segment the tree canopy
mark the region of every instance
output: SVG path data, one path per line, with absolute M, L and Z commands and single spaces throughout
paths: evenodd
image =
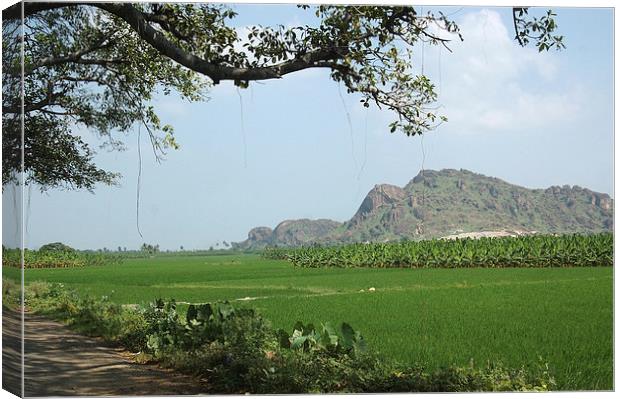
M 67 245 L 60 242 L 56 242 L 52 243 L 49 243 L 42 246 L 39 249 L 40 252 L 73 252 L 76 250 L 75 249 Z
M 21 166 L 21 111 L 25 130 L 23 145 L 25 182 L 38 184 L 43 188 L 61 187 L 92 190 L 97 183 L 113 184 L 119 175 L 98 168 L 93 161 L 93 151 L 75 132 L 78 128 L 97 132 L 105 146 L 122 149 L 124 134 L 140 124 L 148 133 L 155 155 L 159 160 L 168 148 L 177 148 L 173 127 L 161 122 L 149 101 L 157 94 L 179 93 L 187 101 L 205 100 L 209 86 L 228 80 L 245 89 L 253 81 L 276 79 L 309 68 L 329 69 L 331 79 L 344 85 L 349 93 L 359 93 L 363 107 L 375 106 L 393 111 L 396 119 L 388 126 L 391 132 L 399 131 L 409 136 L 422 134 L 448 118 L 435 112 L 437 96 L 433 83 L 413 67 L 413 47 L 418 41 L 449 48 L 450 40 L 463 40 L 457 25 L 441 12 L 421 11 L 411 6 L 298 6 L 316 17 L 316 24 L 290 27 L 278 26 L 252 26 L 244 37 L 230 24 L 237 14 L 229 6 L 213 4 L 119 3 L 27 3 L 23 5 L 23 39 L 21 35 L 22 2 L 3 11 L 3 184 L 17 181 Z M 514 8 L 513 13 L 515 39 L 524 46 L 531 42 L 541 51 L 563 47 L 562 37 L 553 34 L 557 27 L 551 11 L 540 18 L 531 18 L 526 8 Z M 19 92 L 22 75 L 24 79 L 23 109 Z M 20 57 L 22 42 L 24 58 Z

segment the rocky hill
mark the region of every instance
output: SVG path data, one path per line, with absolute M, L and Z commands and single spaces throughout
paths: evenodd
M 613 199 L 608 195 L 577 186 L 553 186 L 546 189 L 529 189 L 511 184 L 501 180 L 464 170 L 445 169 L 440 171 L 424 170 L 403 187 L 386 184 L 376 185 L 368 194 L 353 217 L 344 223 L 324 219 L 316 220 L 305 219 L 284 221 L 273 230 L 267 227 L 258 227 L 250 231 L 248 239 L 234 246 L 241 248 L 259 248 L 267 245 L 294 246 L 315 243 L 386 241 L 405 239 L 424 239 L 451 236 L 466 236 L 470 233 L 481 232 L 499 232 L 503 234 L 600 232 L 613 230 Z
M 334 232 L 342 223 L 326 219 L 313 220 L 307 219 L 298 219 L 296 220 L 286 220 L 277 225 L 273 230 L 268 227 L 257 227 L 251 230 L 248 234 L 248 239 L 241 243 L 233 243 L 234 247 L 251 248 L 264 247 L 269 245 L 288 246 L 295 246 L 308 245 L 319 241 L 324 242 L 323 238 L 331 236 Z

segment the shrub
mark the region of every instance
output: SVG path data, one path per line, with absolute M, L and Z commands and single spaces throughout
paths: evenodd
M 20 282 L 9 279 L 3 278 L 2 283 L 2 307 L 10 309 L 14 309 L 18 308 L 21 303 L 21 287 Z
M 475 368 L 473 361 L 467 367 L 450 367 L 439 370 L 430 375 L 430 389 L 434 392 L 479 391 L 547 391 L 555 388 L 555 381 L 549 372 L 548 365 L 539 358 L 538 370 L 534 373 L 529 373 L 523 368 L 514 370 L 506 368 L 500 363 L 488 362 L 484 368 Z
M 148 333 L 148 348 L 158 360 L 182 371 L 200 375 L 208 375 L 212 388 L 217 392 L 234 392 L 257 391 L 256 371 L 267 368 L 269 361 L 268 354 L 277 349 L 275 336 L 268 322 L 251 309 L 235 309 L 228 302 L 201 305 L 197 306 L 190 305 L 184 323 L 176 311 L 175 301 L 165 303 L 159 299 L 145 314 L 149 324 Z

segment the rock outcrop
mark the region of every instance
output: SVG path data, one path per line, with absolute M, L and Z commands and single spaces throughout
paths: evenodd
M 388 184 L 375 185 L 375 186 L 367 195 L 360 206 L 358 210 L 351 220 L 352 223 L 360 223 L 370 215 L 375 214 L 381 210 L 381 208 L 402 202 L 407 196 L 406 192 L 400 187 Z

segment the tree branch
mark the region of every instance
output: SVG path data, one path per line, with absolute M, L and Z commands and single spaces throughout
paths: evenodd
M 516 7 L 512 9 L 513 19 L 514 29 L 517 41 L 518 41 L 519 45 L 524 46 L 524 44 L 521 38 L 518 30 L 517 21 L 518 20 L 517 13 L 523 8 L 516 8 Z
M 166 15 L 156 14 L 149 14 L 143 13 L 144 18 L 148 21 L 156 23 L 160 25 L 164 29 L 174 35 L 177 39 L 181 40 L 188 41 L 193 37 L 182 34 L 174 25 L 169 19 Z
M 161 23 L 164 21 L 150 14 L 145 14 L 131 4 L 117 3 L 68 3 L 25 3 L 24 16 L 28 16 L 38 12 L 70 6 L 86 5 L 98 8 L 114 15 L 122 19 L 144 40 L 163 55 L 194 71 L 207 76 L 216 84 L 223 80 L 244 81 L 254 81 L 280 78 L 287 74 L 310 68 L 317 67 L 317 63 L 342 59 L 350 50 L 345 46 L 332 46 L 328 48 L 321 48 L 271 66 L 255 67 L 234 67 L 210 62 L 184 50 L 172 42 L 161 32 L 153 27 L 149 22 Z M 86 52 L 78 52 L 62 57 L 43 60 L 42 65 L 54 65 L 58 63 L 76 61 L 90 49 L 85 49 Z M 3 12 L 3 20 L 14 19 L 20 10 L 16 4 Z
M 23 111 L 24 113 L 28 113 L 34 111 L 40 110 L 48 106 L 53 105 L 59 105 L 53 102 L 53 101 L 58 98 L 64 94 L 62 91 L 58 93 L 53 93 L 44 99 L 39 101 L 35 103 L 31 103 L 24 106 Z M 6 106 L 2 105 L 2 113 L 7 113 L 14 114 L 21 113 L 22 109 L 21 105 Z
M 105 37 L 90 46 L 62 56 L 53 56 L 45 57 L 35 64 L 29 65 L 24 69 L 24 74 L 27 75 L 39 68 L 44 67 L 57 65 L 65 63 L 71 63 L 94 64 L 115 62 L 112 60 L 94 60 L 82 59 L 83 56 L 95 51 L 111 46 L 115 42 L 111 41 L 104 43 L 109 37 Z
M 315 62 L 341 58 L 336 48 L 326 49 L 320 49 L 309 53 L 300 58 L 289 60 L 272 66 L 264 67 L 240 68 L 211 63 L 180 48 L 166 38 L 164 34 L 149 24 L 143 13 L 129 4 L 107 3 L 91 3 L 92 6 L 97 7 L 119 17 L 129 24 L 133 30 L 137 32 L 140 37 L 152 46 L 159 52 L 189 69 L 207 76 L 212 79 L 215 84 L 223 80 L 245 81 L 264 80 L 278 78 L 290 73 L 313 67 Z

